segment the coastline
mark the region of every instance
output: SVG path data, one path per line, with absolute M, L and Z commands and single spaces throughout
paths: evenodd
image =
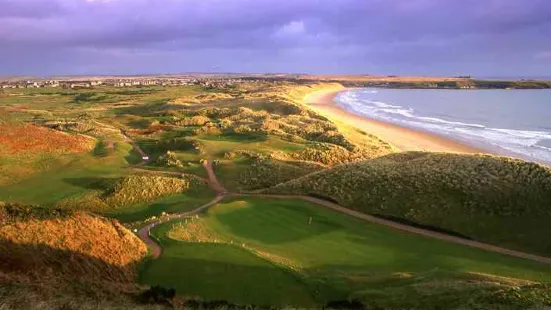
M 465 153 L 469 154 L 484 153 L 489 154 L 490 152 L 461 143 L 438 135 L 401 126 L 394 124 L 373 119 L 353 113 L 339 106 L 334 100 L 339 93 L 351 89 L 342 87 L 338 88 L 334 88 L 315 91 L 305 96 L 303 103 L 318 113 L 333 121 L 347 124 L 362 130 L 377 137 L 391 145 L 399 151 L 425 151 L 434 152 Z

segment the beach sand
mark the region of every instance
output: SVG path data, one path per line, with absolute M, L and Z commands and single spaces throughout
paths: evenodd
M 376 120 L 355 114 L 346 110 L 335 103 L 334 100 L 338 93 L 347 90 L 343 87 L 316 91 L 307 95 L 304 99 L 304 104 L 320 114 L 337 123 L 344 123 L 355 127 L 379 138 L 390 144 L 397 149 L 401 151 L 420 151 L 441 152 L 464 153 L 489 153 L 485 151 L 434 134 L 403 127 L 397 125 Z

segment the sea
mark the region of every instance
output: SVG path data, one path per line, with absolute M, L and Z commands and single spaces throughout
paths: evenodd
M 363 88 L 342 92 L 335 99 L 337 104 L 349 111 L 366 117 L 443 136 L 461 143 L 502 155 L 520 158 L 530 161 L 551 165 L 551 90 L 449 90 L 427 89 L 385 89 Z

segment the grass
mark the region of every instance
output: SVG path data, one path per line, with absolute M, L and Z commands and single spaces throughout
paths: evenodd
M 121 129 L 144 146 L 152 161 L 140 168 L 208 176 L 199 161 L 206 158 L 216 160 L 215 171 L 226 188 L 239 191 L 272 187 L 276 192 L 308 194 L 331 198 L 352 209 L 453 231 L 472 238 L 535 253 L 550 254 L 549 232 L 550 172 L 532 164 L 487 157 L 409 153 L 380 157 L 394 151 L 387 143 L 347 125 L 330 121 L 300 103 L 307 93 L 333 85 L 276 81 L 240 84 L 230 88 L 208 89 L 197 86 L 71 89 L 9 89 L 0 96 L 0 126 L 13 131 L 15 123 L 25 122 L 37 131 L 25 131 L 23 143 L 0 140 L 1 151 L 19 152 L 0 157 L 0 200 L 42 204 L 49 210 L 74 198 L 71 208 L 89 208 L 93 201 L 104 207 L 92 210 L 126 222 L 140 221 L 164 212 L 183 212 L 194 209 L 212 198 L 213 194 L 204 184 L 190 187 L 170 180 L 151 183 L 150 178 L 136 178 L 128 165 L 142 161 L 122 134 Z M 248 304 L 313 306 L 337 299 L 360 298 L 374 308 L 493 308 L 496 304 L 520 308 L 551 304 L 549 285 L 517 280 L 550 281 L 549 267 L 403 233 L 360 221 L 296 200 L 271 200 L 250 197 L 222 202 L 197 220 L 160 226 L 154 232 L 167 249 L 159 260 L 146 262 L 142 274 L 142 282 L 176 287 L 181 294 Z M 97 226 L 62 226 L 68 220 L 54 215 L 54 219 L 34 218 L 32 235 L 50 246 L 83 239 L 81 251 L 111 249 L 114 259 L 121 256 L 113 242 L 119 241 L 104 221 L 105 236 L 99 236 Z M 32 244 L 26 248 L 12 247 L 9 253 L 23 253 L 32 260 L 34 252 L 51 251 Z M 83 134 L 95 138 L 98 143 L 79 150 Z M 94 288 L 70 297 L 74 304 L 82 296 L 96 296 Z M 39 140 L 31 134 L 52 133 L 51 139 Z M 156 162 L 157 156 L 171 152 L 169 160 Z M 6 293 L 0 287 L 0 309 Z M 79 217 L 81 224 L 91 223 L 86 217 Z M 74 263 L 56 266 L 70 270 Z M 54 220 L 59 230 L 49 229 Z M 11 228 L 12 239 L 19 230 Z
M 100 303 L 127 305 L 129 310 L 136 306 L 131 296 L 137 295 L 140 290 L 135 284 L 137 276 L 137 265 L 147 255 L 147 248 L 136 236 L 117 222 L 87 213 L 11 204 L 0 205 L 0 309 L 96 309 Z
M 145 245 L 134 235 L 117 222 L 82 212 L 71 212 L 42 208 L 7 204 L 0 207 L 0 218 L 2 222 L 0 229 L 0 273 L 12 273 L 16 277 L 36 277 L 41 281 L 49 281 L 51 276 L 63 281 L 79 280 L 100 281 L 109 279 L 111 281 L 130 282 L 134 281 L 136 264 L 143 259 L 147 251 Z M 66 261 L 72 256 L 70 265 Z
M 235 303 L 280 306 L 299 302 L 303 305 L 312 305 L 313 302 L 306 287 L 293 276 L 275 266 L 271 263 L 252 254 L 245 250 L 226 245 L 180 244 L 176 241 L 168 239 L 160 239 L 164 249 L 163 256 L 157 260 L 146 263 L 140 277 L 140 282 L 152 285 L 157 284 L 176 288 L 182 296 L 193 297 L 209 300 L 227 300 Z
M 445 281 L 452 282 L 460 287 L 460 278 L 476 282 L 474 274 L 492 275 L 535 281 L 551 281 L 551 270 L 545 265 L 405 233 L 363 221 L 299 200 L 270 199 L 255 197 L 233 198 L 214 206 L 196 222 L 204 227 L 197 231 L 206 236 L 212 236 L 203 242 L 189 242 L 170 239 L 167 234 L 173 237 L 183 233 L 192 222 L 161 225 L 154 233 L 166 250 L 160 259 L 148 262 L 141 273 L 141 281 L 150 284 L 161 284 L 174 287 L 182 295 L 197 295 L 209 299 L 226 299 L 233 302 L 269 304 L 273 302 L 267 294 L 279 290 L 280 296 L 286 296 L 288 304 L 305 305 L 308 298 L 312 298 L 319 304 L 332 300 L 366 296 L 376 292 L 382 294 L 409 290 L 413 284 L 435 285 L 433 294 L 437 294 Z M 279 268 L 287 277 L 272 279 L 273 271 L 264 270 L 251 262 L 255 254 L 257 261 L 269 261 L 273 268 Z M 289 284 L 291 280 L 307 287 L 292 294 L 280 290 L 296 287 Z M 243 295 L 249 287 L 255 287 L 254 294 Z M 267 273 L 266 278 L 258 277 L 258 273 Z M 418 301 L 429 296 L 416 296 Z
M 470 238 L 514 249 L 547 255 L 551 254 L 551 244 L 547 237 L 551 232 L 549 224 L 551 217 L 549 210 L 551 203 L 551 170 L 537 164 L 512 159 L 478 155 L 439 154 L 433 153 L 412 152 L 396 154 L 365 161 L 343 165 L 306 176 L 272 188 L 269 192 L 280 193 L 311 194 L 330 198 L 349 208 L 371 214 L 400 219 L 457 233 Z
M 302 149 L 305 145 L 284 140 L 278 137 L 270 136 L 265 136 L 261 138 L 257 136 L 250 137 L 250 135 L 232 135 L 228 136 L 213 137 L 211 136 L 198 137 L 204 147 L 205 154 L 209 156 L 221 159 L 224 157 L 225 153 L 239 151 L 253 151 L 261 153 L 268 153 L 276 151 L 293 151 Z
M 85 193 L 89 191 L 98 177 L 107 178 L 114 178 L 126 175 L 129 171 L 125 168 L 132 157 L 132 147 L 127 144 L 119 143 L 116 150 L 108 156 L 102 157 L 95 156 L 91 153 L 67 156 L 62 157 L 58 156 L 53 160 L 44 161 L 47 166 L 35 173 L 35 171 L 28 177 L 14 184 L 10 184 L 2 187 L 0 191 L 0 200 L 27 203 L 31 204 L 52 205 L 60 200 L 68 197 Z
M 214 192 L 208 188 L 193 188 L 185 193 L 166 196 L 150 202 L 136 204 L 115 212 L 106 213 L 111 217 L 115 218 L 122 222 L 131 222 L 140 221 L 155 216 L 160 216 L 163 212 L 170 213 L 180 213 L 193 210 L 210 201 L 214 196 Z

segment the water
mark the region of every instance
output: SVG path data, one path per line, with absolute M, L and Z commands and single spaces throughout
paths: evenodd
M 371 89 L 367 88 L 343 92 L 337 96 L 336 102 L 349 111 L 372 118 L 434 133 L 480 148 L 500 154 L 512 156 L 551 165 L 551 90 L 474 90 L 394 89 Z

